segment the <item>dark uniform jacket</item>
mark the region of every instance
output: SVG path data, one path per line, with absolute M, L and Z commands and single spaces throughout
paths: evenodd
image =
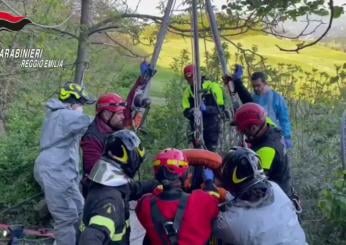
M 261 160 L 262 166 L 267 175 L 269 179 L 275 182 L 283 189 L 285 193 L 289 196 L 291 195 L 290 176 L 290 171 L 289 164 L 283 137 L 281 131 L 278 129 L 273 127 L 268 124 L 268 129 L 266 133 L 261 137 L 254 140 L 250 142 L 253 150 L 258 154 Z
M 130 233 L 129 218 L 130 214 L 129 209 L 129 201 L 139 199 L 143 194 L 151 192 L 157 185 L 157 181 L 150 181 L 142 182 L 136 181 L 131 183 L 115 187 L 102 185 L 94 182 L 90 185 L 84 209 L 83 222 L 86 227 L 80 238 L 79 245 L 97 245 L 120 244 L 129 244 L 129 237 Z
M 224 109 L 224 95 L 223 90 L 220 84 L 216 82 L 208 81 L 203 81 L 202 86 L 203 94 L 202 99 L 206 107 L 203 113 L 203 135 L 206 146 L 210 150 L 218 144 L 218 139 L 220 131 L 220 120 L 219 115 Z M 189 85 L 184 91 L 182 101 L 184 116 L 189 119 L 192 130 L 194 130 L 194 117 L 193 113 L 194 103 L 194 98 L 193 87 Z

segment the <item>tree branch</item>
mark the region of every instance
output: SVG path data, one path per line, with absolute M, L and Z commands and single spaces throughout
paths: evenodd
M 112 26 L 108 26 L 101 28 L 96 29 L 92 31 L 89 31 L 88 36 L 90 36 L 96 33 L 103 33 L 101 32 L 106 31 L 112 29 L 117 29 L 121 27 L 119 26 L 114 25 Z
M 72 33 L 62 30 L 61 30 L 57 28 L 44 28 L 37 26 L 39 28 L 43 30 L 43 31 L 50 32 L 52 31 L 60 33 L 64 35 L 70 36 L 71 37 L 75 39 L 78 39 L 78 36 Z
M 286 32 L 283 30 L 282 29 L 282 33 L 280 33 L 272 27 L 269 27 L 269 30 L 271 31 L 267 31 L 266 28 L 258 29 L 252 28 L 250 27 L 251 30 L 258 31 L 275 36 L 276 37 L 284 38 L 294 40 L 298 39 L 301 37 L 307 36 L 310 35 L 319 29 L 322 25 L 327 24 L 320 20 L 310 20 L 308 15 L 306 15 L 306 24 L 304 28 L 300 31 L 300 33 L 295 36 L 289 36 L 281 34 Z M 312 31 L 306 33 L 306 31 L 310 25 L 311 22 L 319 22 L 314 28 Z
M 254 51 L 250 49 L 245 49 L 238 46 L 240 45 L 238 45 L 234 42 L 225 36 L 223 35 L 220 36 L 223 38 L 223 39 L 231 44 L 236 48 L 242 52 L 245 56 L 246 52 L 248 52 L 258 57 L 259 57 L 260 61 L 260 64 L 261 62 L 264 67 L 265 65 L 265 58 L 261 55 Z
M 91 44 L 95 45 L 99 45 L 112 47 L 115 48 L 120 48 L 118 47 L 120 46 L 109 43 L 101 42 L 91 42 Z M 131 53 L 131 55 L 126 54 L 122 54 L 122 55 L 132 58 L 144 58 L 144 56 L 141 56 L 134 54 Z M 125 50 L 128 51 L 129 53 L 129 50 Z M 121 48 L 123 48 L 122 46 Z
M 150 19 L 157 23 L 162 23 L 159 21 L 162 21 L 162 17 L 155 16 L 151 15 L 140 14 L 134 13 L 122 13 L 124 14 L 119 14 L 119 15 L 108 18 L 90 27 L 90 33 L 93 33 L 98 32 L 98 29 L 101 28 L 107 24 L 120 19 L 125 18 L 133 18 L 146 19 Z
M 129 52 L 131 54 L 135 57 L 137 57 L 144 58 L 145 56 L 140 55 L 135 52 L 118 41 L 113 38 L 107 33 L 105 33 L 105 34 L 109 40 L 111 40 L 113 43 Z
M 333 0 L 330 0 L 329 3 L 329 7 L 331 12 L 328 26 L 322 35 L 314 41 L 307 44 L 306 44 L 303 42 L 300 43 L 296 45 L 298 47 L 295 49 L 288 49 L 282 48 L 278 45 L 276 45 L 279 49 L 281 51 L 290 52 L 294 52 L 299 53 L 299 51 L 305 48 L 312 46 L 316 44 L 326 36 L 330 29 L 332 25 L 334 16 L 334 7 Z

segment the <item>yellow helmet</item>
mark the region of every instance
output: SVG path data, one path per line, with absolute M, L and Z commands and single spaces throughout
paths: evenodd
M 91 104 L 95 103 L 95 99 L 94 97 L 89 95 L 85 88 L 78 84 L 77 83 L 67 82 L 60 88 L 59 95 L 59 99 L 63 102 L 69 103 L 86 104 Z

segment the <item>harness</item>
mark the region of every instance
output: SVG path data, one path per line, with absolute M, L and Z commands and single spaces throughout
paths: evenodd
M 164 245 L 170 244 L 173 245 L 178 245 L 178 238 L 181 226 L 189 196 L 188 194 L 183 192 L 179 200 L 179 205 L 175 216 L 174 221 L 168 220 L 163 216 L 157 204 L 158 198 L 154 197 L 151 201 L 151 208 L 152 220 L 155 226 L 156 231 L 160 234 L 160 238 Z M 164 233 L 166 236 L 165 238 Z M 168 237 L 168 242 L 167 240 Z

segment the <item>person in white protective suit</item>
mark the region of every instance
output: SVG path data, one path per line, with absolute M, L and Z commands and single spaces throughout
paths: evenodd
M 95 103 L 94 99 L 90 97 L 84 88 L 78 84 L 74 83 L 67 83 L 60 88 L 59 99 L 53 98 L 47 102 L 47 112 L 41 134 L 40 145 L 40 152 L 35 162 L 34 171 L 34 176 L 44 192 L 45 198 L 49 211 L 53 218 L 54 222 L 54 231 L 57 245 L 72 245 L 76 244 L 78 224 L 83 210 L 84 200 L 79 190 L 80 172 L 80 155 L 79 151 L 80 139 L 87 129 L 92 120 L 83 113 L 83 105 Z
M 225 243 L 235 245 L 294 245 L 303 245 L 307 244 L 304 232 L 298 220 L 295 208 L 292 202 L 283 191 L 276 183 L 267 180 L 261 167 L 260 160 L 256 153 L 247 148 L 237 147 L 231 149 L 224 158 L 221 170 L 221 177 L 222 183 L 232 196 L 229 201 L 225 204 L 224 210 L 219 215 L 214 225 L 214 234 L 216 238 L 220 239 Z

